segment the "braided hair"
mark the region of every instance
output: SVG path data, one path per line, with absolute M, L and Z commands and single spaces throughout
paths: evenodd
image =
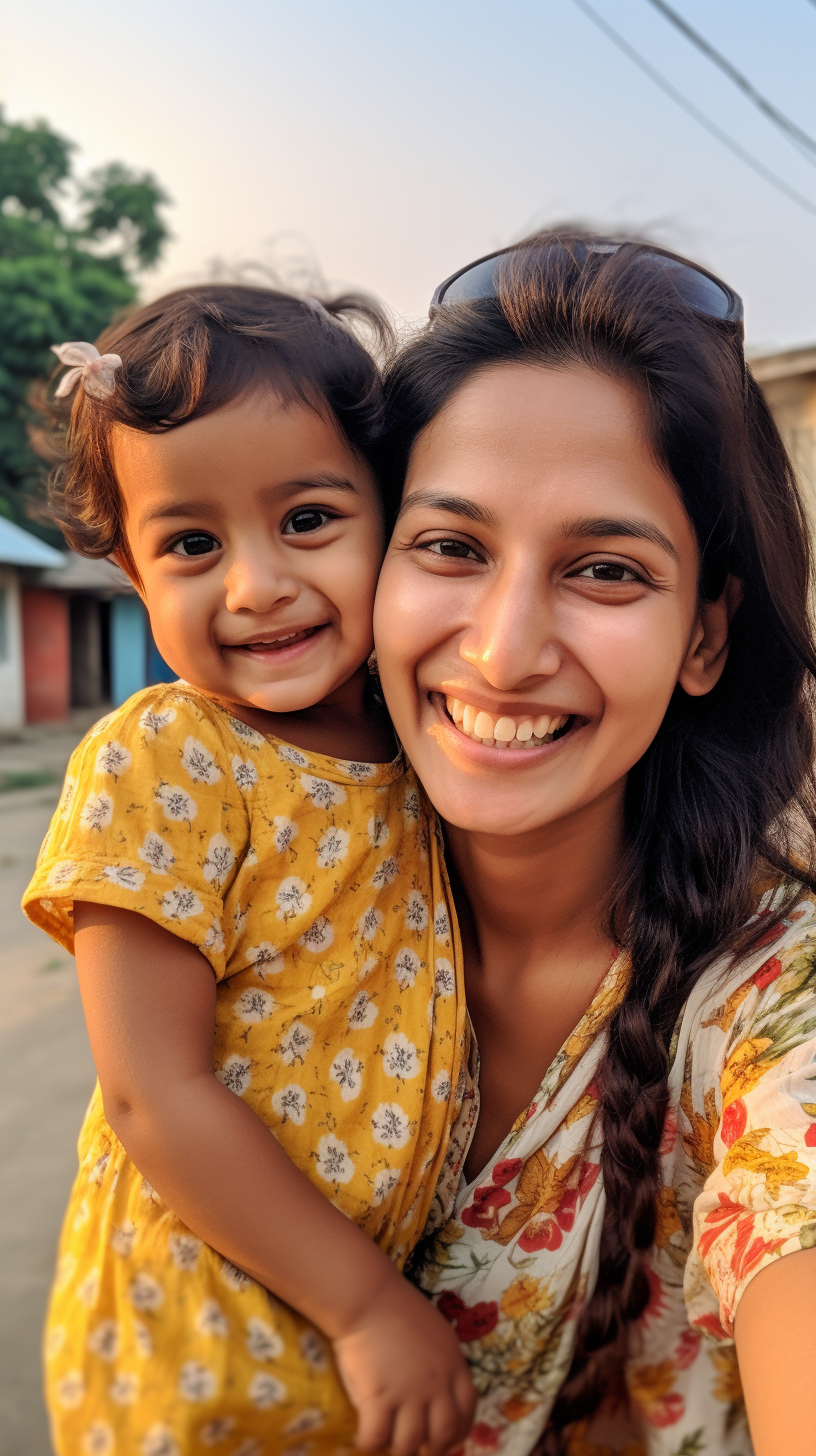
M 632 242 L 613 252 L 597 237 L 572 231 L 540 234 L 505 256 L 498 269 L 496 297 L 444 305 L 393 362 L 386 378 L 386 446 L 393 490 L 401 485 L 414 442 L 459 387 L 480 369 L 521 361 L 556 368 L 586 366 L 633 383 L 645 400 L 653 454 L 675 482 L 700 547 L 700 599 L 717 600 L 730 572 L 741 581 L 744 598 L 733 620 L 728 663 L 710 694 L 692 698 L 677 687 L 657 736 L 626 779 L 624 863 L 610 899 L 609 924 L 615 942 L 630 953 L 632 970 L 627 993 L 608 1023 L 608 1044 L 596 1077 L 602 1133 L 601 1166 L 606 1196 L 598 1278 L 580 1316 L 574 1361 L 555 1403 L 546 1440 L 548 1451 L 562 1451 L 571 1424 L 595 1411 L 604 1395 L 620 1389 L 628 1325 L 642 1314 L 650 1296 L 644 1258 L 654 1239 L 672 1032 L 684 1003 L 703 971 L 721 954 L 745 954 L 760 937 L 764 926 L 754 918 L 758 872 L 816 889 L 812 844 L 816 817 L 813 699 L 816 654 L 808 612 L 811 560 L 807 524 L 789 458 L 762 395 L 745 363 L 740 332 L 691 309 L 646 245 Z

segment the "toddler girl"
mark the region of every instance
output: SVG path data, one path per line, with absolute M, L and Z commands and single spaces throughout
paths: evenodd
M 467 1430 L 473 1391 L 451 1327 L 398 1273 L 423 1228 L 460 1100 L 465 1025 L 446 881 L 431 816 L 369 684 L 372 602 L 385 534 L 375 463 L 380 401 L 376 367 L 340 312 L 265 289 L 207 286 L 176 293 L 140 310 L 98 342 L 56 350 L 74 369 L 59 389 L 78 385 L 53 494 L 55 514 L 76 550 L 119 561 L 147 607 L 157 647 L 181 680 L 141 691 L 90 731 L 71 759 L 66 784 L 24 903 L 29 917 L 75 954 L 99 1081 L 79 1139 L 80 1166 L 67 1213 L 46 1332 L 48 1402 L 59 1456 L 247 1456 L 344 1451 L 355 1435 L 361 1448 L 440 1452 Z

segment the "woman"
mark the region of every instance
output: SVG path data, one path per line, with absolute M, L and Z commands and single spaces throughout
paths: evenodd
M 807 610 L 810 562 L 806 524 L 784 448 L 743 358 L 740 300 L 710 275 L 654 249 L 579 235 L 544 235 L 461 272 L 436 292 L 430 327 L 396 361 L 388 383 L 391 457 L 405 484 L 400 515 L 379 586 L 376 625 L 380 676 L 399 736 L 443 821 L 462 934 L 476 1052 L 448 1184 L 415 1276 L 464 1340 L 482 1398 L 467 1452 L 569 1451 L 570 1456 L 806 1456 L 816 1439 L 814 1300 L 816 1296 L 816 897 L 813 697 L 816 657 Z

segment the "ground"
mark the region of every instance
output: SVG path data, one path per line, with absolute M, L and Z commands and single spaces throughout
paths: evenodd
M 21 916 L 19 903 L 56 803 L 69 754 L 99 712 L 74 717 L 70 724 L 23 730 L 17 738 L 0 739 L 0 1043 L 0 1165 L 4 1169 L 0 1232 L 0 1456 L 49 1456 L 51 1450 L 41 1396 L 40 1335 L 61 1217 L 76 1164 L 76 1138 L 95 1078 L 81 1009 L 73 959 Z

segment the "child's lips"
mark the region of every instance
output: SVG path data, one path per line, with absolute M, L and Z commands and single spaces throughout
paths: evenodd
M 312 628 L 301 628 L 295 632 L 278 632 L 262 638 L 249 639 L 249 641 L 224 644 L 229 652 L 239 652 L 255 658 L 275 658 L 288 657 L 299 649 L 306 648 L 326 627 L 326 623 L 322 622 Z
M 228 650 L 245 652 L 259 656 L 283 652 L 308 641 L 324 630 L 325 624 L 308 627 L 284 634 L 277 634 L 228 645 Z

